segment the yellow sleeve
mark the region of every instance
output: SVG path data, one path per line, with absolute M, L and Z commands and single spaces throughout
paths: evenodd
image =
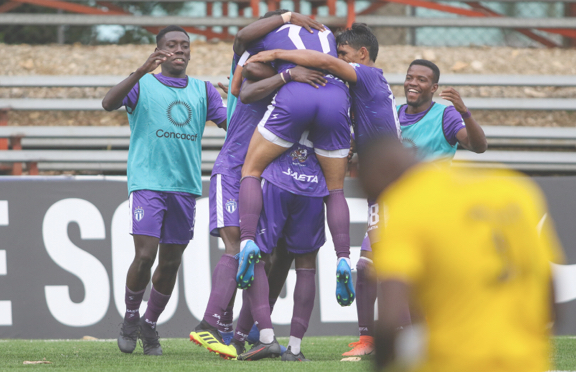
M 379 234 L 380 238 L 374 247 L 374 265 L 379 279 L 395 279 L 404 281 L 410 283 L 417 281 L 422 274 L 424 268 L 423 255 L 423 245 L 420 238 L 424 232 L 420 230 L 419 217 L 417 213 L 413 213 L 414 210 L 404 203 L 395 203 L 395 201 L 379 199 L 379 205 L 386 204 L 386 208 L 379 208 L 387 216 L 381 216 L 381 221 L 386 220 L 385 228 L 381 223 Z M 405 203 L 406 198 L 403 199 Z

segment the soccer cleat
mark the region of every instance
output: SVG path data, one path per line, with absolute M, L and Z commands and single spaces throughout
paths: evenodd
M 267 344 L 260 342 L 258 342 L 248 351 L 237 356 L 237 360 L 245 360 L 249 361 L 258 360 L 266 358 L 275 358 L 281 356 L 281 349 L 279 344 L 275 338 L 271 343 Z
M 247 342 L 252 345 L 256 344 L 259 340 L 260 334 L 260 332 L 258 328 L 256 323 L 254 323 L 246 339 Z
M 353 348 L 351 350 L 342 354 L 344 356 L 358 356 L 369 355 L 374 352 L 374 338 L 371 336 L 360 336 L 360 341 L 350 343 L 348 346 Z
M 118 346 L 121 352 L 128 353 L 132 353 L 136 346 L 138 337 L 139 329 L 139 322 L 130 322 L 124 321 L 121 324 L 120 336 L 118 338 Z
M 232 339 L 230 343 L 230 345 L 234 347 L 236 350 L 237 355 L 239 355 L 245 352 L 246 351 L 245 347 L 245 343 L 237 340 L 236 339 Z
M 234 332 L 223 332 L 219 331 L 219 333 L 223 341 L 226 345 L 230 345 L 232 339 L 234 334 Z
M 251 240 L 247 240 L 246 244 L 242 250 L 236 256 L 239 260 L 238 271 L 236 277 L 237 286 L 241 289 L 245 289 L 249 287 L 254 279 L 254 265 L 259 262 L 260 257 L 261 259 L 260 251 L 257 245 Z
M 355 292 L 353 284 L 352 275 L 350 267 L 346 259 L 341 258 L 338 262 L 336 276 L 337 281 L 336 292 L 336 296 L 338 303 L 342 306 L 348 306 L 352 304 L 355 298 Z
M 218 354 L 226 359 L 234 359 L 238 355 L 234 346 L 225 344 L 222 339 L 217 329 L 213 327 L 203 320 L 190 334 L 190 340 L 200 346 L 204 347 L 211 352 Z
M 139 336 L 142 342 L 142 345 L 145 355 L 155 355 L 157 356 L 162 355 L 162 349 L 159 340 L 158 334 L 155 328 L 153 328 L 146 322 L 144 318 L 141 318 L 139 322 L 140 329 Z
M 297 354 L 292 353 L 291 348 L 291 346 L 289 346 L 282 356 L 281 359 L 283 361 L 293 361 L 306 362 L 310 362 L 310 360 L 304 357 L 304 356 L 301 351 Z

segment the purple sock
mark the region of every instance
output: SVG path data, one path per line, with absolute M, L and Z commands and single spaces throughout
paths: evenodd
M 218 330 L 223 333 L 225 333 L 233 331 L 233 305 L 229 305 L 226 309 L 222 315 L 220 320 L 218 323 Z
M 272 314 L 275 304 L 277 300 L 278 299 L 271 300 L 273 299 L 269 299 L 270 313 Z
M 357 271 L 356 292 L 356 303 L 358 316 L 359 332 L 361 336 L 373 336 L 374 318 L 374 305 L 377 293 L 376 282 L 370 279 L 369 272 L 371 270 L 372 264 L 371 260 L 361 257 L 356 266 Z
M 250 309 L 250 305 L 248 293 L 245 289 L 243 292 L 243 303 L 237 323 L 236 328 L 234 335 L 234 339 L 244 343 L 254 323 Z
M 138 322 L 140 318 L 139 309 L 146 289 L 136 292 L 131 291 L 126 285 L 125 290 L 125 298 L 126 310 L 124 318 L 128 322 Z
M 164 310 L 171 296 L 162 294 L 157 291 L 152 287 L 150 294 L 146 311 L 144 317 L 145 322 L 149 324 L 152 328 L 156 328 L 156 324 L 158 319 L 160 315 Z
M 290 332 L 290 336 L 302 339 L 308 327 L 314 304 L 316 288 L 315 277 L 316 269 L 296 269 L 297 280 L 296 282 L 294 294 L 294 306 Z
M 241 236 L 241 241 L 250 240 L 255 240 L 256 232 L 258 223 L 262 209 L 262 197 L 261 179 L 254 177 L 249 176 L 242 178 L 239 193 L 239 212 Z
M 254 280 L 251 286 L 245 290 L 249 298 L 252 315 L 253 319 L 258 323 L 258 328 L 259 330 L 272 328 L 269 301 L 269 288 L 268 279 L 265 272 L 265 264 L 263 260 L 255 264 L 254 273 Z
M 342 189 L 338 189 L 329 191 L 329 196 L 325 197 L 325 201 L 327 212 L 327 221 L 332 237 L 338 258 L 344 257 L 349 258 L 350 252 L 350 220 L 349 209 Z
M 207 323 L 216 328 L 217 328 L 222 316 L 225 312 L 236 288 L 236 281 L 235 277 L 238 269 L 238 262 L 234 256 L 225 253 L 218 262 L 212 276 L 212 287 L 207 307 L 203 318 Z

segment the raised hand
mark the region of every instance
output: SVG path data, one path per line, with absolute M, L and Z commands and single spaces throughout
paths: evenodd
M 290 73 L 293 81 L 296 81 L 306 83 L 318 89 L 318 85 L 325 86 L 327 81 L 324 77 L 324 73 L 316 70 L 312 70 L 301 66 L 297 66 L 290 69 Z
M 461 114 L 465 114 L 468 110 L 463 101 L 458 91 L 450 87 L 440 92 L 440 97 L 452 103 L 457 111 Z
M 151 54 L 143 65 L 138 69 L 144 73 L 148 73 L 153 71 L 161 64 L 167 60 L 167 58 L 173 55 L 173 53 L 161 50 L 157 50 Z
M 223 83 L 219 82 L 218 81 L 218 85 L 227 95 L 228 93 L 228 89 L 229 89 L 227 85 L 226 87 Z M 230 78 L 231 77 L 227 76 L 228 80 L 230 80 Z
M 292 12 L 290 20 L 291 24 L 297 25 L 305 28 L 308 32 L 313 33 L 312 29 L 315 29 L 319 31 L 326 31 L 325 26 L 307 16 L 298 13 Z

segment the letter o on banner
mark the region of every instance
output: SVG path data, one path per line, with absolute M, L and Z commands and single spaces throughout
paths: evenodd
M 105 267 L 97 258 L 73 244 L 68 237 L 68 225 L 73 222 L 79 225 L 81 239 L 85 240 L 98 239 L 105 239 L 105 225 L 101 213 L 93 204 L 83 199 L 70 198 L 58 201 L 48 209 L 43 220 L 42 231 L 44 244 L 49 255 L 57 265 L 78 277 L 84 286 L 85 296 L 83 302 L 75 303 L 70 298 L 68 285 L 53 285 L 45 286 L 45 296 L 50 313 L 61 323 L 68 326 L 80 327 L 93 325 L 102 319 L 108 310 L 110 297 L 110 283 Z

